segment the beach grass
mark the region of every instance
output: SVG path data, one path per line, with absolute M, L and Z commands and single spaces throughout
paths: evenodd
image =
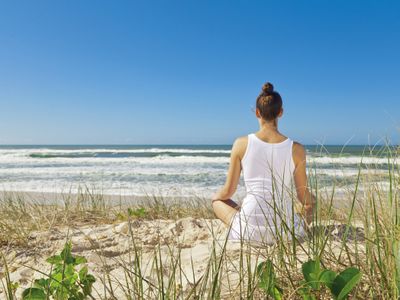
M 65 194 L 61 204 L 48 204 L 30 199 L 24 199 L 17 193 L 4 193 L 0 201 L 0 242 L 1 248 L 0 299 L 20 299 L 22 290 L 32 285 L 35 278 L 23 283 L 13 281 L 12 274 L 22 267 L 30 268 L 44 278 L 51 278 L 50 272 L 38 270 L 15 257 L 41 255 L 40 246 L 33 237 L 39 232 L 50 232 L 58 230 L 58 234 L 64 234 L 66 243 L 70 238 L 69 233 L 82 227 L 124 226 L 127 238 L 123 254 L 110 258 L 105 251 L 106 246 L 99 241 L 88 237 L 88 242 L 96 246 L 93 251 L 98 253 L 96 282 L 88 298 L 95 299 L 176 299 L 261 299 L 277 297 L 262 288 L 257 268 L 261 262 L 269 262 L 274 271 L 274 285 L 280 292 L 283 299 L 306 299 L 302 291 L 307 287 L 314 299 L 331 299 L 330 290 L 322 285 L 313 290 L 304 280 L 304 264 L 311 260 L 319 263 L 321 267 L 338 273 L 350 267 L 360 270 L 361 276 L 359 283 L 350 291 L 349 299 L 398 299 L 400 292 L 400 217 L 399 206 L 400 176 L 397 152 L 388 150 L 383 154 L 387 159 L 387 174 L 381 175 L 385 182 L 377 181 L 374 166 L 358 163 L 359 173 L 348 183 L 333 184 L 328 188 L 320 188 L 318 171 L 313 164 L 309 165 L 309 188 L 316 197 L 317 205 L 312 226 L 307 236 L 300 240 L 287 241 L 283 235 L 277 235 L 275 245 L 253 245 L 243 241 L 235 244 L 235 251 L 231 250 L 232 244 L 218 234 L 212 224 L 221 223 L 215 219 L 209 199 L 195 198 L 185 202 L 178 202 L 161 196 L 149 195 L 143 200 L 130 203 L 107 202 L 101 194 L 92 193 L 89 188 L 84 188 L 77 194 Z M 210 249 L 201 269 L 193 262 L 195 257 L 188 258 L 183 250 L 197 245 L 185 245 L 185 240 L 160 242 L 164 237 L 155 230 L 153 247 L 145 247 L 143 238 L 138 231 L 142 223 L 158 225 L 163 220 L 169 220 L 173 226 L 176 237 L 187 229 L 181 219 L 202 220 L 203 231 L 208 232 Z M 290 234 L 294 227 L 289 224 L 282 224 Z M 61 252 L 62 246 L 51 251 Z M 118 269 L 118 274 L 112 271 Z

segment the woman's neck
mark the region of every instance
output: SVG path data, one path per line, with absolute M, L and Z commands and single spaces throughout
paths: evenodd
M 267 142 L 273 143 L 277 143 L 282 142 L 284 138 L 288 138 L 286 136 L 282 134 L 278 131 L 277 120 L 275 120 L 267 122 L 263 120 L 260 120 L 260 128 L 257 134 L 258 137 L 263 140 Z
M 278 132 L 278 128 L 277 123 L 276 121 L 269 122 L 265 122 L 265 121 L 260 123 L 260 131 L 274 132 Z

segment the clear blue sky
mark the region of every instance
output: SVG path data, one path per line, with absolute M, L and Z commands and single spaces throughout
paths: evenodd
M 231 144 L 235 137 L 256 131 L 259 126 L 251 110 L 262 84 L 268 79 L 283 96 L 285 112 L 279 127 L 283 133 L 303 143 L 341 144 L 349 141 L 353 144 L 373 143 L 386 136 L 399 143 L 400 128 L 400 5 L 398 1 L 225 1 L 150 1 L 27 1 L 0 1 L 0 144 L 47 144 L 175 144 Z

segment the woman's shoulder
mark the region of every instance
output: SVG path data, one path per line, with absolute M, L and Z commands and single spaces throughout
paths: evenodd
M 296 141 L 293 141 L 292 155 L 295 163 L 296 165 L 301 162 L 305 160 L 306 154 L 306 150 L 304 146 L 300 143 Z
M 297 152 L 305 152 L 305 147 L 300 143 L 296 141 L 293 141 L 293 150 Z
M 240 136 L 235 139 L 235 143 L 242 144 L 246 144 L 248 140 L 248 136 L 250 135 L 246 135 L 244 136 Z
M 246 151 L 247 146 L 248 142 L 248 135 L 244 136 L 240 136 L 236 138 L 234 142 L 232 151 L 233 151 L 242 159 Z

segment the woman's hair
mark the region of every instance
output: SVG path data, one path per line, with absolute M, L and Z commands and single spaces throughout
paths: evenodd
M 279 114 L 282 108 L 282 99 L 279 93 L 275 91 L 273 85 L 267 81 L 262 87 L 262 91 L 257 98 L 256 102 L 256 106 L 259 110 L 262 118 L 267 121 L 275 120 Z

